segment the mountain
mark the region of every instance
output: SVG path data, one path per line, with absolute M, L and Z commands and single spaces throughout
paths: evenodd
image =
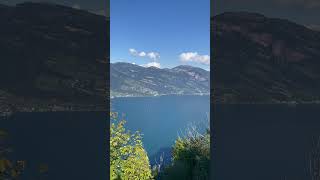
M 203 69 L 190 66 L 183 65 L 170 69 L 166 68 L 162 69 L 154 67 L 144 67 L 128 63 L 118 62 L 120 63 L 112 63 L 110 67 L 110 72 L 111 86 L 110 84 L 112 98 L 113 97 L 130 96 L 155 96 L 160 95 L 179 94 L 183 95 L 205 94 L 209 94 L 209 89 L 210 73 Z
M 259 14 L 243 12 L 228 12 L 211 17 L 211 52 L 213 72 L 212 75 L 213 101 L 217 103 L 263 103 L 296 102 L 300 103 L 307 102 L 319 102 L 320 98 L 320 32 L 313 30 L 301 25 L 283 19 L 269 18 Z
M 78 109 L 87 110 L 106 108 L 107 86 L 108 73 L 109 43 L 109 20 L 107 17 L 98 15 L 85 11 L 59 5 L 44 3 L 28 3 L 30 2 L 10 6 L 0 5 L 0 107 L 0 112 L 11 111 L 39 111 L 74 110 Z

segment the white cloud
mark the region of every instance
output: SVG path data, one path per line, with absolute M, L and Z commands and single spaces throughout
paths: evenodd
M 160 63 L 156 62 L 152 62 L 145 64 L 144 64 L 140 66 L 147 67 L 152 67 L 150 66 L 154 67 L 161 68 L 161 67 Z
M 148 52 L 142 51 L 140 52 L 133 48 L 131 48 L 130 47 L 129 52 L 132 56 L 145 57 L 147 57 L 152 60 L 155 61 L 159 60 L 160 58 L 160 54 L 156 52 Z
M 186 53 L 181 53 L 179 56 L 180 60 L 183 62 L 194 62 L 203 64 L 208 65 L 210 65 L 210 56 L 208 55 L 201 55 L 196 52 L 184 52 Z
M 129 52 L 130 54 L 134 56 L 137 56 L 138 54 L 138 53 L 135 49 L 131 48 L 130 47 Z
M 160 54 L 156 52 L 150 52 L 147 54 L 149 58 L 155 61 L 159 60 L 160 58 Z
M 139 56 L 142 57 L 146 56 L 146 53 L 142 51 L 142 52 L 139 53 Z

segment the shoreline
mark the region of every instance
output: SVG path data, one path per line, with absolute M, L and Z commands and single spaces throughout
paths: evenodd
M 294 106 L 298 105 L 315 104 L 320 104 L 320 100 L 316 100 L 312 101 L 276 101 L 272 102 L 268 101 L 264 102 L 224 102 L 210 101 L 210 104 L 217 105 L 255 105 L 253 104 L 260 105 L 285 105 Z M 154 97 L 173 96 L 210 96 L 210 100 L 211 98 L 210 93 L 208 94 L 169 94 L 150 96 L 133 96 L 135 95 L 129 96 L 110 96 L 110 101 L 111 99 L 124 98 L 150 98 Z
M 240 104 L 238 105 L 254 104 L 263 105 L 263 104 L 267 105 L 280 104 L 297 105 L 304 104 L 320 104 L 320 100 L 315 100 L 311 101 L 274 101 L 256 102 L 227 102 L 215 101 L 211 101 L 210 104 L 225 105 L 229 105 L 227 104 L 233 105 Z M 210 100 L 211 98 L 211 94 L 209 93 L 207 94 L 205 93 L 201 94 L 165 94 L 150 96 L 152 95 L 145 95 L 147 96 L 141 95 L 137 95 L 119 96 L 110 96 L 110 99 L 123 98 L 150 98 L 154 97 L 173 96 L 210 96 Z
M 46 107 L 42 105 L 43 106 L 23 107 L 14 107 L 14 109 L 6 108 L 0 110 L 0 117 L 9 117 L 17 113 L 42 113 L 61 112 L 106 112 L 108 109 L 107 104 L 104 106 L 100 105 L 102 104 L 92 105 L 73 105 L 67 104 L 69 105 L 64 104 L 66 105 L 56 105 L 46 106 Z
M 293 101 L 282 101 L 280 102 L 229 102 L 225 103 L 221 102 L 210 102 L 210 104 L 221 105 L 255 105 L 253 104 L 260 105 L 285 105 L 294 106 L 298 105 L 315 104 L 320 104 L 320 101 L 303 101 L 299 102 Z
M 133 95 L 127 96 L 110 96 L 110 99 L 121 98 L 135 98 L 140 97 L 142 98 L 147 97 L 151 98 L 152 97 L 156 97 L 171 96 L 210 96 L 210 93 L 207 94 L 203 93 L 201 94 L 165 94 L 150 96 L 152 95 L 143 96 L 145 95 L 137 96 Z

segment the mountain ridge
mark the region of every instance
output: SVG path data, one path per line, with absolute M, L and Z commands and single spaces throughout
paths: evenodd
M 294 102 L 300 103 L 311 102 L 318 102 L 320 99 L 320 70 L 320 33 L 312 30 L 303 25 L 297 24 L 288 20 L 275 18 L 270 18 L 256 13 L 244 12 L 229 12 L 217 15 L 211 18 L 211 51 L 212 57 L 211 66 L 215 68 L 212 74 L 213 102 L 218 103 L 271 103 Z
M 106 100 L 108 96 L 107 89 L 108 70 L 109 48 L 109 26 L 108 18 L 86 11 L 60 5 L 45 3 L 35 3 L 28 2 L 10 6 L 0 6 L 0 59 L 0 112 L 23 111 L 58 111 L 81 110 L 85 111 L 94 110 L 102 110 L 106 109 Z
M 121 62 L 111 63 L 110 67 L 111 81 L 111 97 L 121 97 L 150 96 L 173 95 L 209 95 L 209 71 L 200 68 L 189 66 L 184 65 L 171 68 L 149 68 L 129 63 Z

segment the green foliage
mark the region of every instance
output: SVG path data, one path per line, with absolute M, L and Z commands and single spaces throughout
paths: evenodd
M 125 120 L 119 120 L 117 113 L 111 113 L 110 116 L 111 121 L 110 128 L 110 179 L 115 180 L 113 179 L 132 180 L 147 180 L 152 179 L 149 161 L 147 154 L 143 147 L 142 138 L 140 133 L 136 132 L 132 134 L 128 131 L 126 131 L 124 126 L 125 124 Z
M 200 134 L 194 130 L 189 130 L 187 136 L 183 138 L 179 137 L 174 144 L 172 153 L 173 159 L 172 165 L 165 168 L 163 172 L 159 174 L 160 179 L 169 180 L 173 179 L 196 180 L 205 180 L 209 179 L 210 155 L 210 133 L 209 129 L 205 134 Z

